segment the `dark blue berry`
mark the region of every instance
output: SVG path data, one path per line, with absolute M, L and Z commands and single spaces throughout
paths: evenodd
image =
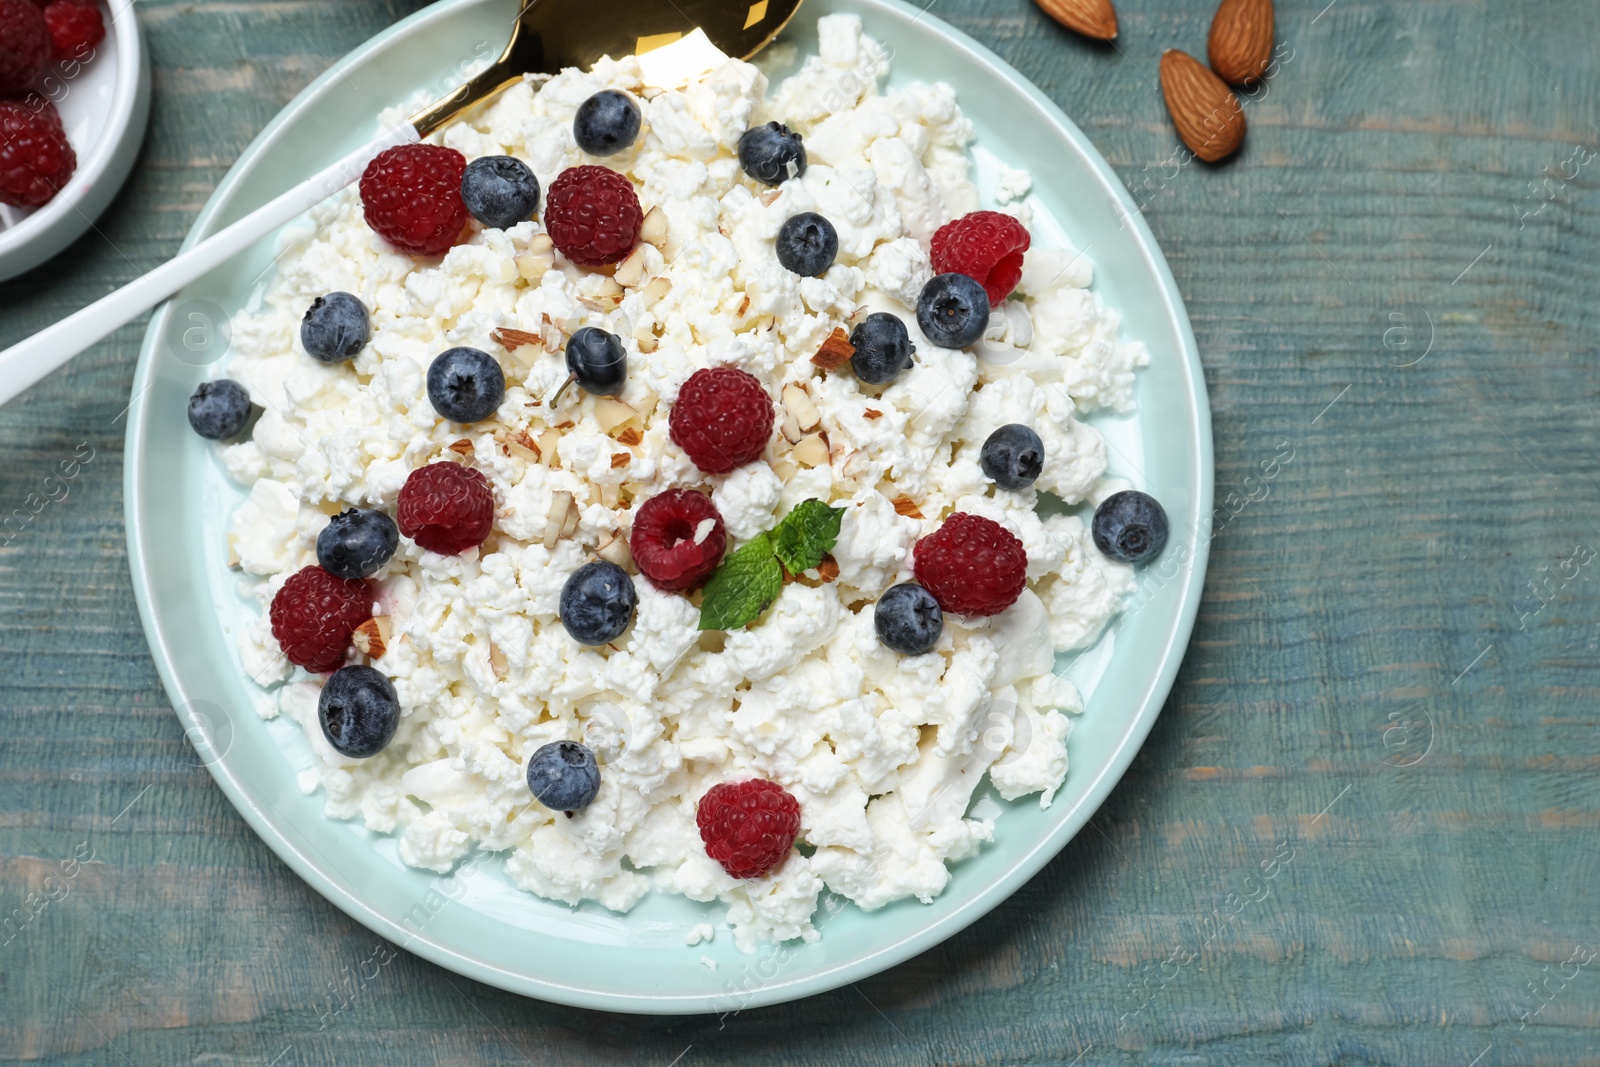
M 1041 473 L 1045 454 L 1042 440 L 1032 428 L 1021 424 L 1008 424 L 994 431 L 986 440 L 981 449 L 980 462 L 985 474 L 1001 488 L 1008 490 L 1023 490 L 1032 485 Z
M 893 381 L 904 371 L 913 365 L 912 355 L 916 351 L 904 322 L 896 315 L 885 312 L 877 312 L 870 315 L 852 331 L 850 342 L 855 350 L 851 360 L 851 367 L 862 382 L 872 385 L 882 385 Z
M 503 370 L 495 359 L 487 353 L 470 347 L 458 347 L 447 350 L 437 357 L 430 366 L 427 376 L 427 388 L 429 399 L 440 416 L 458 423 L 474 423 L 487 418 L 495 412 L 503 400 L 506 386 Z
M 781 264 L 788 270 L 803 277 L 816 277 L 826 273 L 836 260 L 839 248 L 838 234 L 832 223 L 820 214 L 809 212 L 790 217 L 783 225 L 776 240 L 776 253 Z
M 591 96 L 578 107 L 574 123 L 574 134 L 578 146 L 589 155 L 602 157 L 613 155 L 631 146 L 640 133 L 642 119 L 639 107 L 631 95 L 617 90 L 605 90 Z
M 368 310 L 359 298 L 344 292 L 333 292 L 316 299 L 303 317 L 300 334 L 303 346 L 308 354 L 320 362 L 331 364 L 346 361 L 357 355 L 370 339 L 370 318 Z
M 188 420 L 195 433 L 212 440 L 227 440 L 240 434 L 250 422 L 252 407 L 249 395 L 242 385 L 230 379 L 220 379 L 201 384 L 190 398 L 188 404 Z
M 560 599 L 560 618 L 569 635 L 582 645 L 602 646 L 618 638 L 631 624 L 637 603 L 637 592 L 632 580 L 621 567 L 606 561 L 595 561 L 582 567 L 565 582 Z
M 917 312 L 918 323 L 924 333 L 934 344 L 951 349 L 965 348 L 980 339 L 988 327 L 991 310 L 988 295 L 982 284 L 967 275 L 956 273 L 948 273 L 934 277 L 924 288 L 920 296 Z
M 324 685 L 319 700 L 318 715 L 324 736 L 335 750 L 348 757 L 358 759 L 371 757 L 387 746 L 394 737 L 399 722 L 400 710 L 396 690 L 388 678 L 373 668 L 363 665 L 350 665 L 341 668 L 330 676 Z
M 474 160 L 466 166 L 461 185 L 461 197 L 466 207 L 476 219 L 486 227 L 494 229 L 508 229 L 533 217 L 539 206 L 541 191 L 540 183 L 530 168 L 521 161 L 509 156 L 486 156 Z
M 595 798 L 600 788 L 600 774 L 597 762 L 591 750 L 580 742 L 560 741 L 541 746 L 531 757 L 527 771 L 528 785 L 535 799 L 552 810 L 571 812 L 586 808 Z
M 801 137 L 776 121 L 747 130 L 741 137 L 738 146 L 739 160 L 744 171 L 753 179 L 766 185 L 775 187 L 790 179 L 802 176 L 807 169 L 807 156 Z
M 392 558 L 398 547 L 399 533 L 396 523 L 386 513 L 365 509 L 349 509 L 332 517 L 317 538 L 316 551 L 320 567 L 339 578 L 359 579 L 371 576 Z
M 596 395 L 616 395 L 623 390 L 627 377 L 627 354 L 619 337 L 596 327 L 584 327 L 575 332 L 570 339 L 566 348 L 566 361 L 569 372 L 584 391 Z
M 1155 558 L 1163 549 L 1169 534 L 1168 518 L 1162 506 L 1153 498 L 1139 491 L 1129 490 L 1110 495 L 1097 509 L 1092 522 L 1092 535 L 1097 548 L 1108 557 L 1127 563 L 1139 563 Z
M 917 583 L 905 583 L 890 588 L 876 603 L 874 624 L 879 640 L 893 651 L 912 656 L 928 653 L 935 647 L 942 633 L 943 613 L 932 594 Z

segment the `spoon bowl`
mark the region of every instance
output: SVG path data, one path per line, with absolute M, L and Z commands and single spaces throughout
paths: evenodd
M 602 57 L 644 54 L 677 41 L 699 28 L 725 54 L 749 59 L 759 52 L 791 21 L 804 0 L 611 0 L 604 18 L 597 18 L 591 6 L 559 0 L 529 0 L 518 13 L 507 48 L 489 68 L 412 118 L 412 123 L 424 139 L 465 111 L 517 83 L 525 74 L 554 74 L 570 66 L 586 69 Z

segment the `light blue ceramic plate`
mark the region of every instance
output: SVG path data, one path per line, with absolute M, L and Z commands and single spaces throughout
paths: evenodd
M 127 444 L 127 521 L 133 580 L 152 652 L 178 713 L 221 787 L 262 838 L 317 891 L 380 935 L 460 974 L 541 999 L 604 1010 L 655 1013 L 731 1011 L 799 998 L 863 978 L 926 950 L 986 914 L 1055 856 L 1092 815 L 1129 765 L 1169 692 L 1195 617 L 1207 557 L 1200 518 L 1211 511 L 1213 470 L 1209 415 L 1193 334 L 1163 255 L 1113 172 L 1086 137 L 1046 97 L 986 49 L 938 20 L 896 0 L 809 0 L 788 36 L 804 51 L 814 49 L 815 19 L 828 12 L 855 11 L 895 52 L 894 83 L 948 79 L 978 127 L 977 172 L 991 187 L 998 158 L 1036 174 L 1036 245 L 1070 242 L 1095 260 L 1098 290 L 1125 314 L 1127 334 L 1148 344 L 1153 360 L 1138 386 L 1138 416 L 1097 422 L 1112 444 L 1113 472 L 1158 495 L 1173 518 L 1174 541 L 1141 583 L 1139 603 L 1097 647 L 1064 665 L 1089 699 L 1070 741 L 1071 772 L 1049 810 L 1030 799 L 1005 805 L 983 788 L 976 803 L 999 811 L 994 844 L 956 868 L 948 889 L 929 906 L 909 900 L 869 914 L 848 906 L 819 914 L 823 939 L 742 957 L 724 932 L 710 946 L 685 947 L 684 932 L 718 910 L 679 899 L 650 897 L 628 915 L 546 902 L 512 888 L 492 856 L 447 879 L 402 866 L 391 841 L 322 817 L 322 798 L 299 795 L 294 774 L 310 757 L 295 727 L 259 719 L 232 637 L 251 612 L 226 564 L 225 522 L 242 493 L 225 478 L 215 449 L 188 431 L 185 399 L 227 350 L 216 317 L 243 305 L 271 264 L 271 242 L 263 242 L 155 315 L 135 378 Z M 189 241 L 199 240 L 344 153 L 376 130 L 376 114 L 418 90 L 447 87 L 461 59 L 500 48 L 517 0 L 445 0 L 402 22 L 345 58 L 288 106 L 240 158 L 198 219 Z

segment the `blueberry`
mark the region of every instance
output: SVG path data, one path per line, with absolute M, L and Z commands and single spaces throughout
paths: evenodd
M 566 348 L 566 361 L 569 372 L 584 391 L 596 395 L 616 395 L 623 390 L 627 376 L 627 355 L 619 337 L 596 327 L 584 327 L 575 332 L 570 339 Z
M 532 218 L 539 205 L 541 193 L 540 183 L 530 168 L 519 160 L 508 156 L 486 156 L 474 160 L 467 166 L 462 179 L 460 192 L 464 204 L 474 217 L 487 228 L 506 229 Z
M 917 312 L 918 323 L 924 333 L 934 344 L 951 349 L 964 348 L 976 342 L 986 332 L 991 312 L 988 294 L 979 282 L 964 274 L 948 273 L 934 277 L 924 288 L 920 296 Z
M 817 213 L 807 212 L 792 217 L 783 224 L 776 241 L 777 258 L 786 269 L 803 277 L 816 277 L 826 273 L 833 264 L 838 254 L 839 242 L 836 229 L 830 221 Z
M 317 558 L 321 567 L 338 578 L 359 579 L 371 576 L 392 558 L 398 547 L 399 533 L 396 523 L 386 513 L 365 509 L 350 509 L 333 516 L 316 539 Z
M 427 389 L 429 398 L 438 414 L 457 423 L 473 423 L 488 418 L 501 405 L 506 389 L 504 374 L 498 362 L 486 352 L 468 347 L 457 347 L 445 351 L 431 363 L 427 376 Z
M 616 90 L 605 90 L 591 96 L 579 106 L 574 123 L 574 135 L 579 148 L 593 156 L 611 156 L 631 146 L 639 135 L 642 122 L 640 108 L 630 94 Z
M 366 665 L 348 665 L 329 676 L 319 697 L 318 716 L 324 736 L 335 750 L 348 757 L 359 759 L 371 757 L 387 746 L 394 737 L 401 715 L 395 687 L 383 674 Z
M 332 364 L 349 360 L 358 354 L 370 339 L 370 317 L 367 308 L 357 297 L 345 292 L 333 292 L 316 299 L 303 317 L 300 334 L 303 346 L 308 354 L 320 362 Z
M 851 332 L 850 342 L 855 349 L 850 365 L 861 382 L 872 385 L 882 385 L 894 381 L 902 372 L 912 366 L 912 355 L 916 351 L 904 322 L 895 314 L 878 312 L 870 315 Z
M 807 168 L 807 156 L 801 137 L 776 121 L 748 130 L 741 136 L 738 146 L 738 153 L 741 166 L 750 177 L 766 185 L 775 187 L 790 179 L 802 176 Z
M 602 646 L 618 638 L 632 622 L 637 602 L 637 591 L 630 576 L 617 565 L 606 561 L 596 561 L 581 567 L 565 582 L 560 599 L 560 618 L 569 635 L 581 645 Z
M 1032 428 L 1021 424 L 1008 424 L 994 431 L 986 440 L 981 449 L 980 462 L 984 473 L 1003 490 L 1023 490 L 1032 485 L 1041 473 L 1045 454 L 1042 440 Z
M 560 741 L 548 744 L 537 750 L 530 759 L 527 771 L 528 786 L 536 800 L 552 810 L 570 812 L 586 808 L 595 798 L 600 788 L 600 772 L 592 751 L 580 742 Z
M 1153 498 L 1141 492 L 1130 490 L 1114 494 L 1101 503 L 1093 518 L 1092 535 L 1097 548 L 1108 557 L 1127 563 L 1140 563 L 1154 558 L 1161 553 L 1169 534 L 1168 518 L 1162 506 Z
M 190 398 L 188 404 L 188 420 L 195 433 L 212 440 L 227 440 L 240 434 L 248 424 L 252 413 L 250 396 L 241 384 L 229 379 L 220 379 L 201 384 Z
M 875 628 L 879 640 L 890 649 L 905 655 L 914 656 L 930 652 L 938 642 L 943 629 L 943 613 L 931 593 L 917 583 L 905 583 L 893 587 L 881 596 L 875 608 Z

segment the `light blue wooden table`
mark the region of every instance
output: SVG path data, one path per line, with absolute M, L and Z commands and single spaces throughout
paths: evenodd
M 0 536 L 0 921 L 0 1060 L 70 1064 L 1023 1064 L 1600 1065 L 1600 577 L 1600 383 L 1595 336 L 1600 329 L 1600 4 L 1577 0 L 1279 0 L 1280 72 L 1247 105 L 1251 131 L 1242 156 L 1222 167 L 1181 166 L 1154 78 L 1164 47 L 1203 52 L 1211 0 L 1120 0 L 1122 38 L 1103 48 L 1061 32 L 1024 0 L 935 0 L 931 12 L 989 44 L 1043 87 L 1085 128 L 1141 200 L 1190 305 L 1214 405 L 1220 521 L 1199 625 L 1173 698 L 1128 776 L 1085 833 L 1009 903 L 946 945 L 882 976 L 810 1001 L 729 1018 L 637 1019 L 554 1008 L 471 983 L 385 946 L 303 885 L 253 836 L 198 764 L 160 690 L 133 607 L 121 523 L 122 416 L 142 326 L 131 326 L 0 414 L 0 513 L 28 506 L 30 519 Z M 152 130 L 137 174 L 95 234 L 29 278 L 0 285 L 0 345 L 21 338 L 169 256 L 234 156 L 294 93 L 344 51 L 421 5 L 419 0 L 138 0 L 156 71 Z M 78 464 L 65 498 L 27 505 L 64 460 Z

